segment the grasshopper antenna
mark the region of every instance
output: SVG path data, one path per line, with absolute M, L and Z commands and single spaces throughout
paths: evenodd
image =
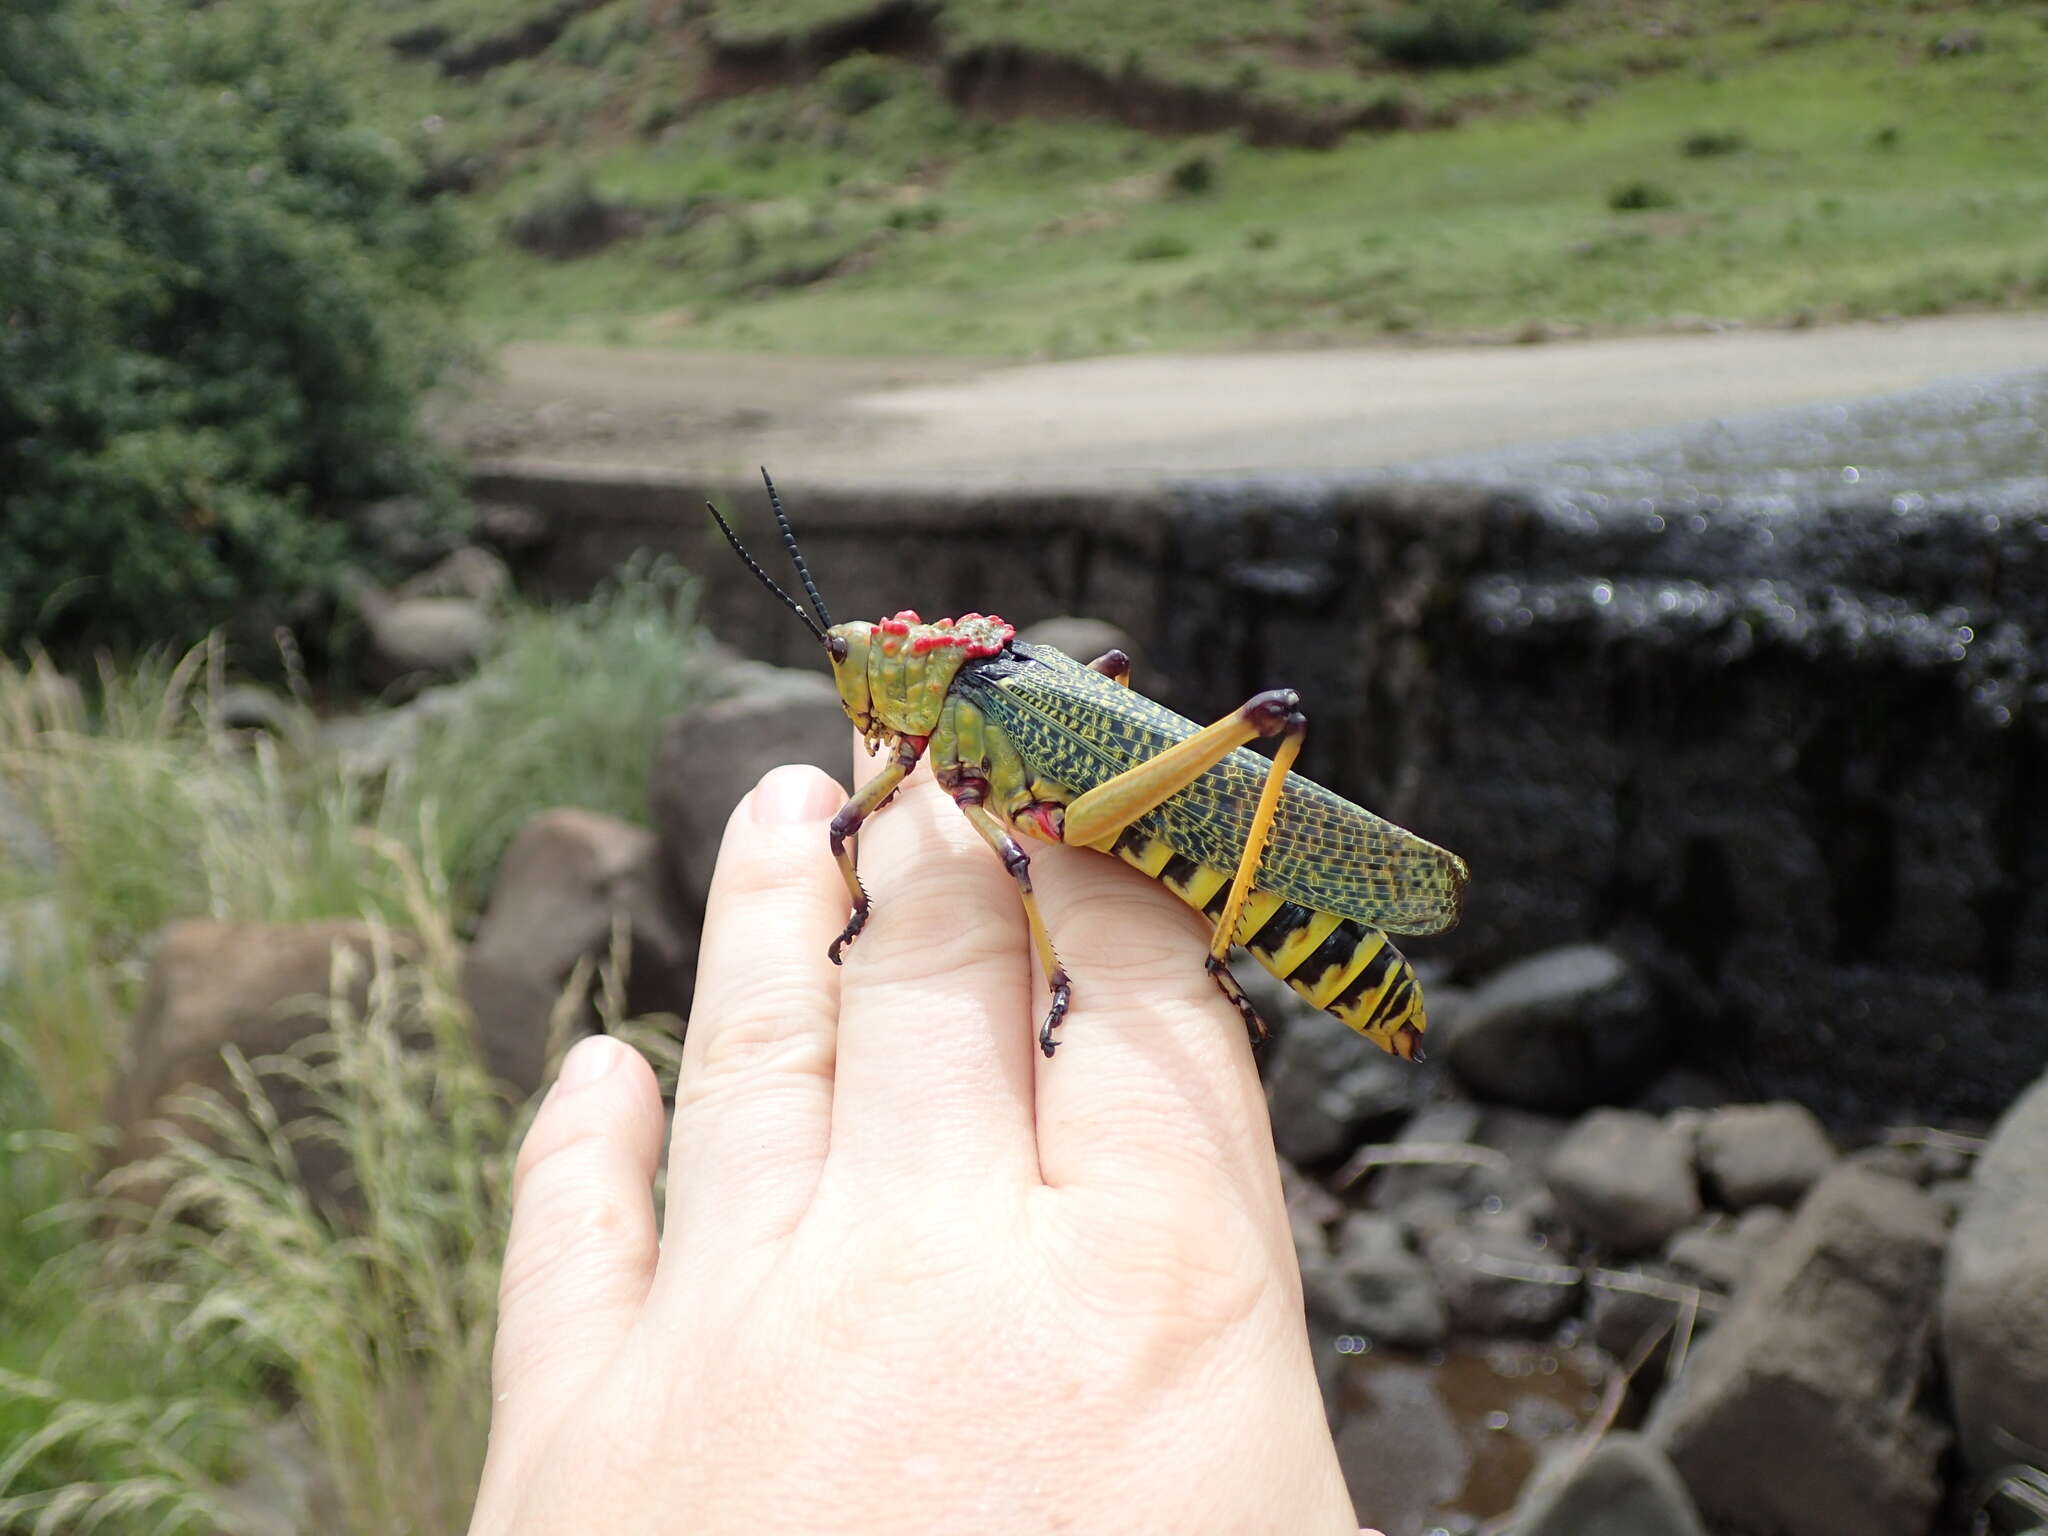
M 832 621 L 797 544 L 796 537 L 767 470 L 763 466 L 760 471 L 770 498 L 775 517 L 781 530 L 784 544 L 791 557 L 804 589 L 825 629 L 832 628 Z
M 764 571 L 745 548 L 733 530 L 714 505 L 707 501 L 706 505 L 728 542 L 757 580 L 794 612 L 817 639 L 822 643 L 828 639 L 808 612 Z

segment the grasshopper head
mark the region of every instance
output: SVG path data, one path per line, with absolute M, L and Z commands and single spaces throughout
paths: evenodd
M 855 621 L 834 626 L 823 636 L 823 644 L 833 669 L 833 677 L 843 708 L 858 731 L 872 741 L 877 736 L 869 678 L 871 636 L 875 626 L 865 621 Z

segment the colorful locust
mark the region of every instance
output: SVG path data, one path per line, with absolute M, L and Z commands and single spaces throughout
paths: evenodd
M 851 840 L 923 758 L 1015 881 L 1052 998 L 1038 1040 L 1049 1058 L 1073 993 L 1034 896 L 1022 837 L 1106 851 L 1158 881 L 1214 924 L 1207 969 L 1259 1041 L 1266 1028 L 1225 962 L 1235 942 L 1300 995 L 1390 1053 L 1415 1060 L 1427 1019 L 1412 966 L 1386 935 L 1439 933 L 1456 923 L 1469 871 L 1462 860 L 1291 771 L 1307 727 L 1294 691 L 1269 689 L 1205 729 L 1132 690 L 1128 657 L 1114 650 L 1084 666 L 1053 648 L 1017 641 L 1010 623 L 977 613 L 927 623 L 909 609 L 877 622 L 833 623 L 798 547 L 794 530 L 764 469 L 773 514 L 815 617 L 764 572 L 714 506 L 711 515 L 752 574 L 803 621 L 828 654 L 843 708 L 872 751 L 888 746 L 891 759 L 832 819 L 829 844 L 852 899 L 851 917 L 829 952 L 834 964 L 871 918 L 871 903 L 856 871 Z M 1258 736 L 1280 738 L 1270 761 L 1246 748 Z

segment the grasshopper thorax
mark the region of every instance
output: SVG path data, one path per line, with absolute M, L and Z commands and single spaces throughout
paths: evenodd
M 835 625 L 826 632 L 824 641 L 844 710 L 871 745 L 884 736 L 928 737 L 936 726 L 946 696 L 961 667 L 971 660 L 999 655 L 1014 638 L 1015 628 L 997 616 L 971 613 L 926 624 L 915 611 L 907 610 L 873 623 L 858 621 Z

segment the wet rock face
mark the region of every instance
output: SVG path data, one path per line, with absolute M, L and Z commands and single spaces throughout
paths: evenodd
M 1110 616 L 1143 648 L 1142 688 L 1192 718 L 1213 719 L 1266 686 L 1297 687 L 1310 717 L 1305 772 L 1468 858 L 1475 876 L 1462 926 L 1409 949 L 1479 975 L 1559 946 L 1598 942 L 1626 958 L 1653 993 L 1646 1014 L 1699 1070 L 1753 1098 L 1798 1100 L 1836 1128 L 1994 1117 L 2048 1061 L 2048 756 L 2048 381 L 2018 381 L 1949 401 L 1862 407 L 1854 447 L 1824 421 L 1708 433 L 1674 447 L 1616 449 L 1592 469 L 1560 459 L 1461 468 L 1459 481 L 1287 478 L 1094 492 L 804 492 L 792 502 L 829 600 L 840 615 L 996 609 L 1019 625 L 1065 613 Z M 483 485 L 579 530 L 546 547 L 541 589 L 579 591 L 644 544 L 723 562 L 674 511 L 713 496 L 749 506 L 759 490 L 585 478 Z M 704 600 L 714 626 L 754 654 L 815 668 L 811 639 L 717 563 Z M 1516 1101 L 1566 1108 L 1533 1084 Z

